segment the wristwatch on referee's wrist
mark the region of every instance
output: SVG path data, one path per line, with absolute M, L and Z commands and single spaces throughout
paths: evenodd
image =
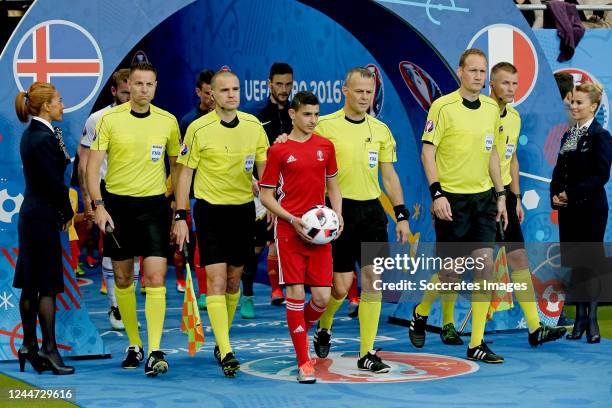
M 96 210 L 98 206 L 104 206 L 104 204 L 105 204 L 103 199 L 96 199 L 91 201 L 91 206 L 94 211 Z
M 496 190 L 495 195 L 496 199 L 499 199 L 501 197 L 506 197 L 506 190 L 504 189 L 505 190 L 497 191 Z

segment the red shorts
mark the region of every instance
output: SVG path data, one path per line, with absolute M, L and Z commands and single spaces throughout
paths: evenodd
M 332 287 L 332 259 L 331 244 L 319 245 L 305 243 L 298 235 L 290 236 L 277 237 L 276 241 L 278 253 L 279 269 L 279 282 L 282 285 L 301 284 L 317 287 Z

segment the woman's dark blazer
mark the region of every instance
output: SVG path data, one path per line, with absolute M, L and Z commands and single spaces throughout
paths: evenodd
M 30 125 L 23 133 L 20 145 L 20 150 L 25 181 L 25 189 L 24 200 L 20 209 L 18 226 L 19 240 L 19 253 L 13 285 L 18 288 L 37 291 L 42 294 L 54 294 L 63 292 L 63 272 L 60 233 L 62 226 L 73 217 L 73 211 L 70 203 L 68 189 L 64 181 L 64 175 L 68 162 L 55 135 L 46 125 L 32 118 Z

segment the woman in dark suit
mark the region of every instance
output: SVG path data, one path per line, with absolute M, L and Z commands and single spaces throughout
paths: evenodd
M 597 343 L 601 340 L 597 321 L 597 296 L 591 288 L 598 273 L 603 271 L 605 256 L 603 242 L 608 216 L 608 203 L 604 186 L 609 181 L 612 158 L 612 140 L 609 132 L 602 127 L 594 117 L 601 101 L 602 87 L 591 83 L 583 83 L 574 89 L 571 105 L 571 116 L 577 122 L 565 134 L 561 141 L 561 145 L 550 188 L 552 207 L 558 209 L 562 262 L 572 268 L 570 296 L 576 305 L 576 319 L 572 333 L 567 335 L 567 339 L 579 340 L 586 329 L 588 343 Z
M 29 126 L 23 133 L 20 146 L 25 182 L 25 196 L 19 214 L 18 230 L 19 238 L 19 253 L 13 286 L 22 289 L 20 300 L 20 311 L 23 327 L 23 344 L 18 353 L 21 372 L 27 359 L 36 371 L 50 370 L 55 374 L 74 374 L 74 367 L 65 366 L 57 348 L 55 330 L 56 294 L 63 292 L 62 251 L 59 231 L 65 231 L 70 224 L 73 214 L 67 187 L 64 182 L 64 172 L 70 159 L 63 142 L 60 129 L 52 127 L 51 122 L 62 120 L 64 106 L 59 93 L 54 86 L 48 83 L 34 82 L 26 92 L 20 92 L 14 101 L 18 119 L 25 123 L 32 116 Z M 36 333 L 37 316 L 40 323 L 43 340 L 39 351 Z

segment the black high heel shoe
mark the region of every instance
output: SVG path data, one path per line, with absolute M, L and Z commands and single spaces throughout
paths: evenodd
M 55 349 L 52 353 L 47 353 L 42 350 L 38 350 L 38 357 L 45 362 L 48 367 L 53 373 L 55 375 L 70 375 L 75 373 L 75 367 L 65 365 L 59 353 Z
M 598 334 L 592 335 L 588 335 L 587 333 L 587 343 L 591 344 L 600 343 L 601 339 L 601 336 Z
M 29 361 L 33 369 L 40 374 L 47 369 L 45 362 L 39 358 L 38 353 L 39 350 L 37 346 L 30 347 L 30 348 L 23 346 L 18 350 L 18 355 L 20 372 L 24 372 L 26 360 Z
M 580 340 L 582 337 L 587 328 L 587 326 L 586 322 L 578 321 L 576 321 L 574 325 L 571 333 L 566 335 L 566 339 L 571 340 Z
M 591 344 L 600 343 L 601 339 L 599 328 L 597 323 L 596 321 L 593 325 L 589 324 L 587 327 L 586 331 L 586 335 L 587 343 Z

